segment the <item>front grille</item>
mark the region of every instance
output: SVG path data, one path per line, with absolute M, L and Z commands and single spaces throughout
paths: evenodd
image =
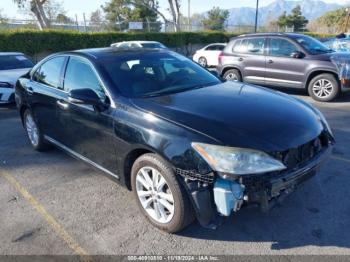
M 214 179 L 214 174 L 212 173 L 204 174 L 199 174 L 194 171 L 190 170 L 184 170 L 177 168 L 176 167 L 176 172 L 179 176 L 180 175 L 185 178 L 192 180 L 210 184 L 213 183 Z
M 296 148 L 292 148 L 288 150 L 281 152 L 276 152 L 271 154 L 279 160 L 286 166 L 288 170 L 292 169 L 309 161 L 316 155 L 325 147 L 328 146 L 329 142 L 328 136 L 326 134 L 322 133 L 320 136 Z
M 268 186 L 271 180 L 278 177 L 283 175 L 284 173 L 304 165 L 306 164 L 324 148 L 329 145 L 329 138 L 327 134 L 323 133 L 320 136 L 296 148 L 293 148 L 282 152 L 278 152 L 272 153 L 273 156 L 281 161 L 287 168 L 286 170 L 267 173 L 266 174 L 243 176 L 243 183 L 249 191 L 256 191 L 265 190 L 266 186 Z

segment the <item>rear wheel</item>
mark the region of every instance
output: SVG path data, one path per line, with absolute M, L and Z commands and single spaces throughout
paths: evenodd
M 201 66 L 205 68 L 206 66 L 207 68 L 207 59 L 204 57 L 200 57 L 198 60 L 198 62 Z
M 321 74 L 313 78 L 310 82 L 308 88 L 308 92 L 311 97 L 315 100 L 323 102 L 328 102 L 333 100 L 338 97 L 341 91 L 340 89 L 340 85 L 335 76 L 331 74 L 325 73 L 326 74 Z
M 30 142 L 32 146 L 35 150 L 41 151 L 45 149 L 47 149 L 48 146 L 44 139 L 43 135 L 40 130 L 35 119 L 34 118 L 30 110 L 27 109 L 24 113 L 23 116 L 23 121 L 26 132 Z
M 131 180 L 132 184 L 132 188 L 139 207 L 141 211 L 153 225 L 166 232 L 173 233 L 180 231 L 194 220 L 194 215 L 190 201 L 184 188 L 177 180 L 171 166 L 159 156 L 155 154 L 145 154 L 136 160 L 132 168 Z
M 234 69 L 229 69 L 231 70 L 226 71 L 224 74 L 223 78 L 229 81 L 237 81 L 241 82 L 242 80 L 242 78 L 238 70 Z

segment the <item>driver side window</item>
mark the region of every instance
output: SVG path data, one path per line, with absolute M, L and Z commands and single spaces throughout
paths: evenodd
M 290 57 L 290 56 L 293 52 L 298 51 L 298 48 L 293 44 L 287 40 L 280 38 L 273 38 L 271 39 L 270 40 L 269 53 L 271 56 L 286 57 Z
M 102 87 L 102 85 L 93 69 L 90 64 L 79 58 L 74 57 L 70 57 L 67 67 L 65 75 L 64 86 L 64 91 L 70 92 L 71 90 L 88 88 L 93 90 L 99 96 L 102 101 L 105 101 L 106 97 L 105 93 Z

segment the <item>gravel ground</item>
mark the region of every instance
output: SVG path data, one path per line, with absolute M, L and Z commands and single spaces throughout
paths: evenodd
M 335 133 L 337 143 L 330 161 L 321 169 L 320 173 L 302 186 L 280 206 L 265 214 L 254 208 L 244 209 L 226 220 L 224 224 L 215 231 L 203 228 L 196 222 L 180 233 L 173 235 L 164 233 L 150 226 L 139 212 L 131 192 L 110 180 L 85 164 L 76 160 L 56 149 L 43 153 L 35 152 L 30 146 L 20 122 L 17 111 L 13 108 L 0 107 L 0 254 L 16 255 L 21 254 L 72 254 L 76 253 L 99 254 L 170 254 L 174 255 L 189 254 L 211 255 L 228 254 L 350 254 L 350 207 L 349 188 L 350 180 L 348 169 L 350 169 L 350 96 L 348 95 L 337 102 L 325 104 L 312 102 L 310 98 L 297 93 L 300 98 L 313 103 L 324 113 Z M 22 196 L 23 191 L 28 193 L 27 197 Z

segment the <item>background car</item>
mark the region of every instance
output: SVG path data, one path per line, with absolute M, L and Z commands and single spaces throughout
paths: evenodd
M 215 43 L 206 46 L 201 49 L 197 50 L 193 57 L 193 61 L 197 62 L 199 64 L 204 67 L 217 66 L 220 53 L 223 51 L 226 45 L 225 43 Z
M 168 232 L 176 232 L 188 225 L 197 217 L 200 224 L 209 228 L 216 228 L 222 221 L 222 217 L 238 211 L 242 205 L 257 204 L 266 210 L 278 203 L 277 198 L 290 193 L 301 183 L 312 176 L 331 151 L 334 140 L 332 133 L 323 115 L 315 108 L 290 96 L 255 86 L 228 81 L 223 81 L 189 59 L 169 50 L 123 49 L 105 48 L 60 53 L 48 57 L 36 65 L 30 72 L 19 79 L 16 85 L 16 100 L 22 122 L 32 146 L 37 150 L 44 150 L 51 143 L 100 170 L 132 190 L 140 210 L 153 225 Z
M 167 49 L 167 47 L 161 43 L 160 42 L 152 41 L 122 41 L 124 42 L 120 42 L 111 44 L 111 47 L 126 48 L 141 48 L 158 49 Z
M 331 49 L 337 52 L 350 52 L 350 39 L 348 38 L 339 39 L 337 38 L 333 38 L 335 39 L 331 39 L 325 42 L 323 42 L 324 45 L 330 49 Z
M 18 78 L 26 73 L 33 67 L 34 63 L 26 56 L 22 53 L 14 53 L 0 52 L 0 104 L 5 104 L 14 102 L 14 85 Z
M 340 84 L 350 82 L 340 78 L 339 70 L 332 59 L 334 56 L 334 51 L 328 48 L 316 39 L 302 34 L 263 33 L 261 34 L 249 34 L 240 36 L 232 39 L 220 56 L 218 69 L 218 73 L 227 80 L 242 81 L 267 86 L 287 88 L 294 88 L 305 89 L 313 99 L 326 102 L 334 99 L 340 94 L 342 90 L 349 90 L 349 86 Z M 350 58 L 350 54 L 344 54 L 343 58 L 348 57 Z

